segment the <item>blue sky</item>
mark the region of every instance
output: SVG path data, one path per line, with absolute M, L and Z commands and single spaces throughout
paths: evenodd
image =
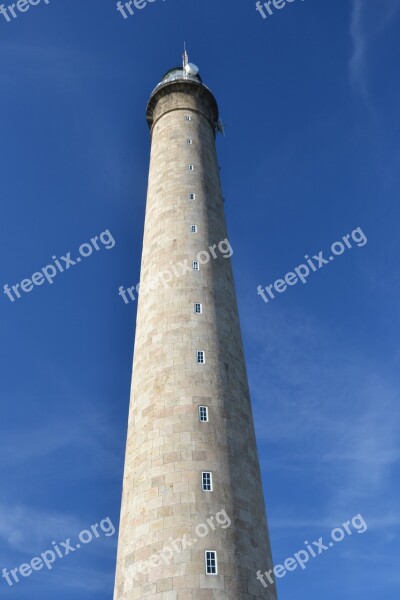
M 368 531 L 345 540 L 311 562 L 306 571 L 297 570 L 279 581 L 280 600 L 317 598 L 353 600 L 356 594 L 366 600 L 399 598 L 400 578 L 395 560 L 399 553 L 399 357 L 398 341 L 400 149 L 398 144 L 400 88 L 398 74 L 400 7 L 398 0 L 316 0 L 294 1 L 263 21 L 252 0 L 157 0 L 125 21 L 116 11 L 114 0 L 51 0 L 32 8 L 9 23 L 0 15 L 1 131 L 1 284 L 15 285 L 63 255 L 108 229 L 116 245 L 99 251 L 13 302 L 1 294 L 2 396 L 0 411 L 0 569 L 16 567 L 106 517 L 118 524 L 136 310 L 136 303 L 123 304 L 117 288 L 138 283 L 149 153 L 145 108 L 149 94 L 166 70 L 179 63 L 184 42 L 218 100 L 227 135 L 217 140 L 234 267 L 274 556 L 278 564 L 301 548 L 305 540 L 316 540 L 360 512 L 368 524 Z M 108 600 L 112 595 L 117 537 L 102 537 L 55 564 L 52 572 L 39 571 L 10 589 L 1 579 L 1 597 L 36 600 Z M 321 250 L 329 252 L 330 245 L 360 226 L 368 243 L 351 249 L 266 305 L 256 293 L 257 285 L 269 285 Z

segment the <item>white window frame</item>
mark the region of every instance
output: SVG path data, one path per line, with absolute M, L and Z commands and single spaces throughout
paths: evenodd
M 189 164 L 188 166 L 188 170 L 192 172 L 194 171 L 194 164 Z
M 196 198 L 196 194 L 194 192 L 190 192 L 189 195 L 189 200 L 195 200 Z
M 192 120 L 192 116 L 188 115 L 185 116 L 186 121 L 190 121 Z
M 193 224 L 191 226 L 191 233 L 196 233 L 198 232 L 197 225 Z
M 205 550 L 205 571 L 206 575 L 213 576 L 218 575 L 218 564 L 217 551 L 215 550 Z M 215 572 L 209 572 L 208 570 L 208 566 L 207 555 L 209 554 L 213 554 L 213 556 L 215 563 Z
M 199 408 L 199 421 L 203 423 L 208 422 L 209 422 L 209 415 L 208 406 L 202 405 L 200 405 Z M 202 412 L 206 413 L 205 414 L 205 419 L 202 419 Z M 204 409 L 204 411 L 201 410 Z
M 192 266 L 193 270 L 195 271 L 199 271 L 200 269 L 200 263 L 197 261 L 193 261 Z
M 201 350 L 197 350 L 196 355 L 197 359 L 197 363 L 200 364 L 204 365 L 205 363 L 205 351 Z M 204 360 L 199 360 L 201 358 Z
M 212 492 L 213 490 L 213 479 L 212 472 L 204 471 L 202 471 L 202 478 L 201 482 L 202 486 L 202 491 L 205 492 Z M 204 484 L 205 486 L 205 481 L 204 477 L 205 475 L 209 475 L 209 481 L 210 489 L 205 489 Z
M 202 314 L 203 312 L 203 310 L 202 303 L 196 302 L 194 304 L 194 313 L 197 314 Z M 196 310 L 197 306 L 199 307 L 199 311 Z
M 187 143 L 188 145 L 192 145 L 193 143 L 193 142 L 192 138 L 187 138 Z

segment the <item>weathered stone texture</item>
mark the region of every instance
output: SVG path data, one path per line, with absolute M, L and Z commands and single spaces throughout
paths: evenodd
M 227 238 L 213 127 L 217 118 L 215 101 L 207 88 L 188 82 L 169 83 L 151 101 L 152 142 L 141 272 L 141 286 L 138 310 L 119 540 L 115 600 L 251 600 L 257 598 L 276 600 L 275 590 L 265 590 L 255 578 L 256 571 L 272 568 L 269 540 L 231 264 L 216 247 L 217 258 L 212 258 L 197 271 L 189 270 L 182 274 L 179 264 L 186 260 L 191 265 L 197 254 Z M 233 523 L 226 530 L 219 527 L 172 557 L 171 563 L 154 566 L 134 579 L 132 573 L 135 563 L 148 559 L 185 534 L 194 540 L 196 527 L 223 509 Z M 216 550 L 218 554 L 218 576 L 205 575 L 204 550 Z M 201 471 L 213 471 L 214 492 L 202 492 Z M 199 422 L 198 407 L 203 404 L 209 407 L 209 423 Z M 167 270 L 173 277 L 165 287 L 161 282 L 151 285 L 155 278 Z M 196 350 L 205 350 L 206 363 L 202 365 L 196 363 Z M 203 303 L 203 314 L 194 314 L 194 302 Z M 198 233 L 191 233 L 191 224 L 197 224 Z M 190 191 L 196 194 L 196 200 L 189 200 Z M 194 164 L 194 171 L 189 171 L 188 164 Z

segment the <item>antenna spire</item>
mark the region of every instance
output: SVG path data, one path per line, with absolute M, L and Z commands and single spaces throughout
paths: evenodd
M 183 63 L 183 69 L 185 70 L 189 62 L 188 53 L 187 55 L 186 46 L 186 42 L 184 42 L 184 46 Z

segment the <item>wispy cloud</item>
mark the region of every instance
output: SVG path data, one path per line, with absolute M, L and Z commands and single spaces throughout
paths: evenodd
M 59 413 L 50 414 L 45 422 L 33 421 L 26 423 L 18 422 L 13 425 L 9 425 L 2 433 L 0 440 L 0 471 L 4 476 L 17 466 L 33 464 L 37 464 L 37 459 L 51 459 L 57 456 L 57 451 L 71 449 L 84 448 L 90 451 L 93 458 L 92 468 L 96 470 L 96 465 L 102 469 L 106 467 L 112 470 L 119 468 L 119 456 L 116 451 L 113 433 L 109 428 L 106 415 L 97 411 L 95 407 L 82 405 L 79 422 L 73 414 L 68 415 L 61 407 Z M 77 470 L 80 465 L 76 465 Z
M 365 357 L 360 349 L 344 336 L 340 339 L 327 325 L 299 313 L 289 315 L 284 312 L 274 311 L 273 318 L 265 311 L 262 324 L 254 315 L 245 315 L 245 331 L 251 345 L 253 358 L 249 363 L 259 443 L 264 450 L 267 446 L 269 455 L 265 462 L 266 471 L 279 470 L 283 481 L 286 477 L 312 480 L 319 490 L 319 515 L 312 506 L 313 514 L 292 515 L 289 506 L 283 507 L 278 519 L 278 526 L 293 527 L 293 520 L 306 526 L 312 522 L 334 526 L 340 520 L 358 512 L 366 512 L 373 522 L 383 528 L 393 526 L 396 509 L 394 473 L 400 462 L 400 451 L 398 443 L 400 432 L 397 404 L 397 385 L 388 374 L 390 367 Z
M 48 548 L 52 540 L 63 540 L 80 532 L 81 528 L 77 518 L 73 516 L 56 513 L 37 510 L 22 505 L 18 506 L 6 505 L 2 504 L 0 507 L 0 538 L 8 545 L 9 549 L 24 553 L 33 554 L 44 551 Z
M 376 3 L 365 0 L 352 0 L 352 5 L 350 31 L 353 46 L 352 53 L 349 63 L 350 79 L 352 86 L 362 97 L 367 106 L 371 111 L 373 110 L 369 86 L 368 71 L 368 57 L 371 41 L 378 35 L 382 33 L 398 12 L 400 7 L 398 0 L 385 0 L 384 2 Z
M 366 30 L 364 20 L 364 4 L 363 0 L 353 0 L 350 31 L 353 44 L 353 52 L 349 63 L 351 83 L 362 95 L 369 103 L 369 97 L 367 81 L 366 64 L 367 40 Z
M 72 545 L 81 531 L 88 528 L 92 523 L 82 523 L 76 516 L 50 511 L 40 510 L 23 505 L 12 505 L 0 504 L 0 539 L 1 547 L 0 556 L 1 568 L 6 566 L 10 567 L 29 560 L 52 548 L 52 541 L 63 542 L 71 537 Z M 114 574 L 114 561 L 117 539 L 113 537 L 103 537 L 101 541 L 96 539 L 77 554 L 78 563 L 69 561 L 69 556 L 63 560 L 58 560 L 51 572 L 44 570 L 38 576 L 21 583 L 13 592 L 18 597 L 26 598 L 26 590 L 24 585 L 28 585 L 32 592 L 51 590 L 81 589 L 88 593 L 102 592 L 107 589 L 112 590 Z

